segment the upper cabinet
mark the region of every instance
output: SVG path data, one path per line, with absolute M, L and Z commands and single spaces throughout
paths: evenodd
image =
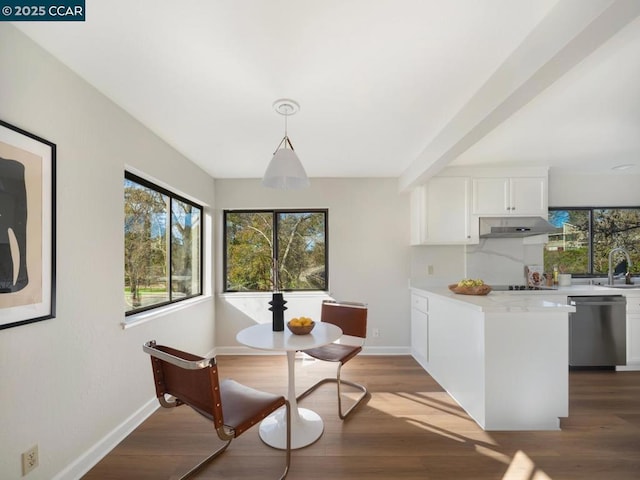
M 546 218 L 548 206 L 548 172 L 546 168 L 510 168 L 454 167 L 444 169 L 441 174 L 430 178 L 426 184 L 416 187 L 411 193 L 411 245 L 440 244 L 479 244 L 479 216 L 541 216 Z
M 472 214 L 480 216 L 485 215 L 494 215 L 547 216 L 548 205 L 547 184 L 547 176 L 538 177 L 482 177 L 473 179 L 473 189 Z
M 430 244 L 461 244 L 478 243 L 478 228 L 471 228 L 470 210 L 471 192 L 471 179 L 467 177 L 432 177 L 426 184 L 417 188 L 412 192 L 411 207 L 412 212 L 411 229 L 411 245 Z

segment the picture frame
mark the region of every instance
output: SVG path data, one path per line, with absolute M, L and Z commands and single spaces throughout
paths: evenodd
M 55 318 L 56 266 L 56 145 L 51 142 L 0 119 L 0 330 Z

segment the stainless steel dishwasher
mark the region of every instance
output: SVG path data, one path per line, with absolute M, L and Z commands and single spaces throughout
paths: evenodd
M 621 295 L 608 295 L 604 296 L 572 296 L 568 298 L 570 304 L 576 307 L 576 313 L 569 313 L 569 365 L 575 367 L 600 367 L 622 365 L 626 365 L 626 298 Z

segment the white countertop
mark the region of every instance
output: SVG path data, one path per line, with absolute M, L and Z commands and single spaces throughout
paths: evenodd
M 491 292 L 487 295 L 481 296 L 456 294 L 452 292 L 447 288 L 439 287 L 427 287 L 423 288 L 415 287 L 411 288 L 426 291 L 446 298 L 453 302 L 464 304 L 472 309 L 480 311 L 497 313 L 502 312 L 527 312 L 554 311 L 558 312 L 562 311 L 571 312 L 575 312 L 575 307 L 568 305 L 564 301 L 555 300 L 551 297 L 545 297 L 538 295 L 524 295 L 518 292 Z
M 633 294 L 632 292 L 637 292 L 636 294 L 640 296 L 640 288 L 624 289 L 626 288 L 613 288 L 600 285 L 582 285 L 576 284 L 574 285 L 558 287 L 553 289 L 510 291 L 493 291 L 490 293 L 497 294 L 534 295 L 607 295 L 618 294 L 622 295 Z
M 437 294 L 452 301 L 465 304 L 473 309 L 485 312 L 516 312 L 553 311 L 561 311 L 574 312 L 576 308 L 566 304 L 566 296 L 595 295 L 611 295 L 640 296 L 640 288 L 627 289 L 623 288 L 613 288 L 600 285 L 582 285 L 578 284 L 547 290 L 493 291 L 485 296 L 462 295 L 453 293 L 445 286 L 431 286 L 421 281 L 411 281 L 411 288 Z

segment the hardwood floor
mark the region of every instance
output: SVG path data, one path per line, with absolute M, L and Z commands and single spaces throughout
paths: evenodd
M 640 372 L 584 371 L 570 373 L 570 416 L 562 421 L 562 430 L 555 432 L 484 432 L 466 414 L 412 358 L 407 356 L 368 356 L 360 355 L 343 368 L 343 378 L 365 382 L 372 396 L 344 422 L 338 419 L 335 385 L 326 385 L 300 403 L 320 413 L 325 423 L 325 433 L 314 445 L 293 451 L 291 469 L 287 479 L 324 480 L 360 479 L 493 480 L 640 479 Z M 219 444 L 210 424 L 186 406 L 174 409 L 159 409 L 85 476 L 84 480 L 163 479 L 178 478 Z M 264 445 L 258 437 L 258 428 L 254 427 L 233 441 L 225 453 L 195 477 L 199 480 L 214 479 L 234 479 L 261 480 L 279 477 L 284 464 L 284 453 Z M 219 356 L 221 377 L 229 377 L 263 390 L 275 392 L 286 392 L 286 360 L 284 356 Z M 300 358 L 296 364 L 297 391 L 301 391 L 320 378 L 334 373 L 335 366 Z

